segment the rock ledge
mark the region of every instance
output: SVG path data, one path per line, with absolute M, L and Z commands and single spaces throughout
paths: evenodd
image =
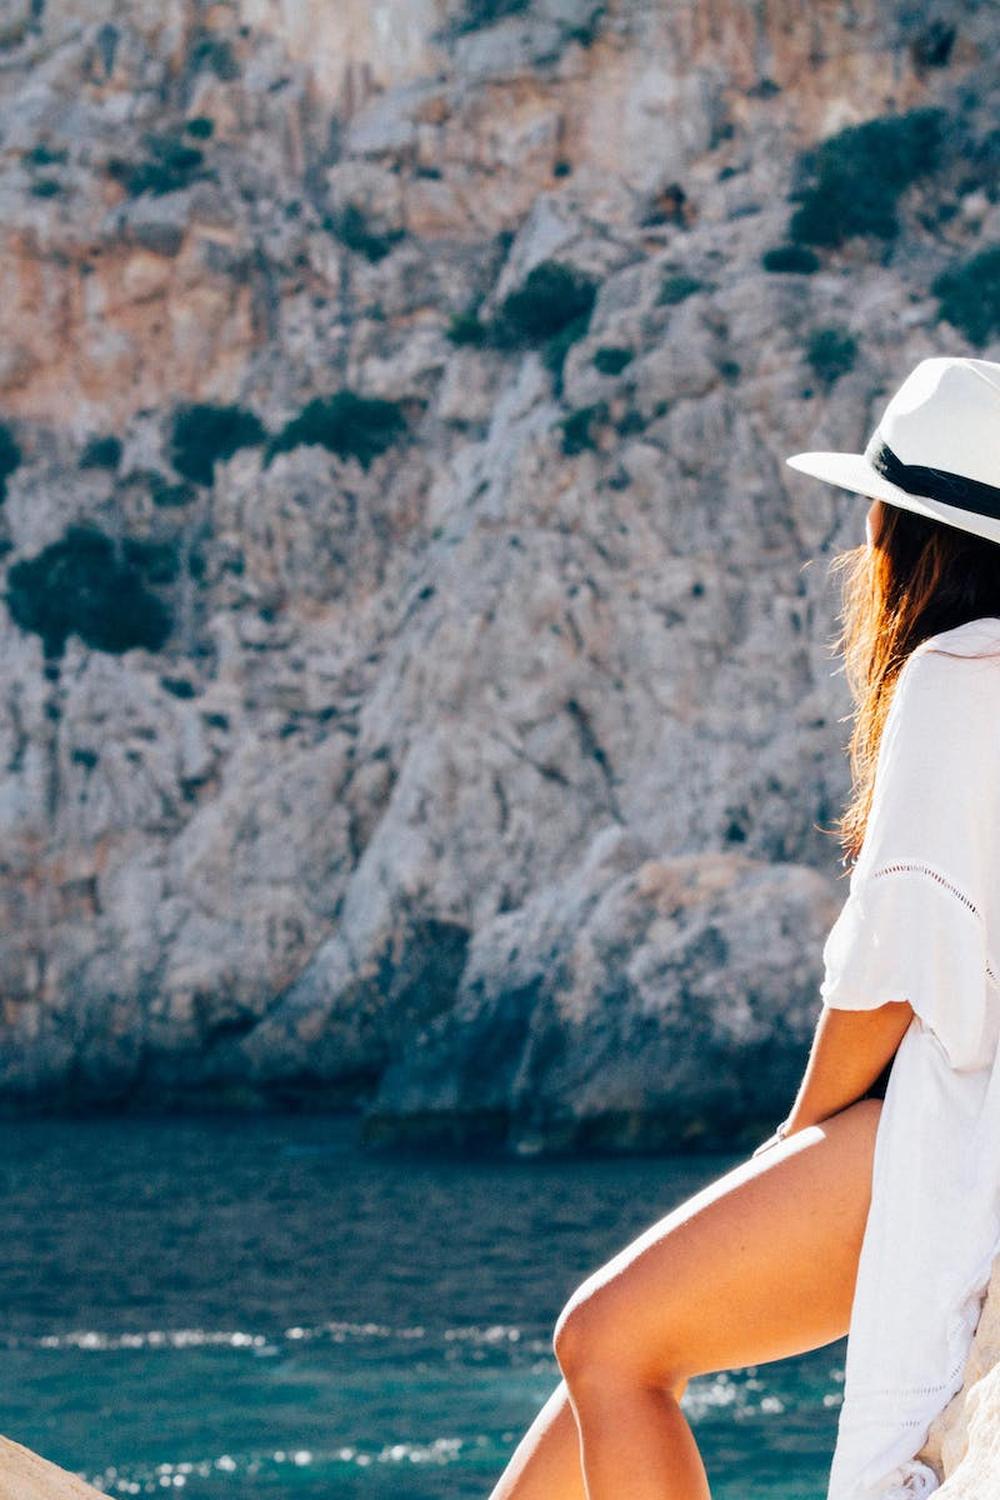
M 101 1493 L 78 1478 L 19 1444 L 0 1436 L 0 1500 L 100 1500 Z

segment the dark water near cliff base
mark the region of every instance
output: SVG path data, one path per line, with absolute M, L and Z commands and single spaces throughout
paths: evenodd
M 113 1496 L 180 1493 L 192 1500 L 485 1499 L 512 1449 L 558 1380 L 550 1330 L 572 1287 L 659 1216 L 743 1158 L 722 1156 L 527 1162 L 372 1156 L 356 1150 L 354 1121 L 315 1117 L 4 1123 L 0 1134 L 0 1431 L 76 1471 Z M 823 1500 L 841 1393 L 846 1340 L 799 1358 L 691 1381 L 684 1400 L 718 1500 Z

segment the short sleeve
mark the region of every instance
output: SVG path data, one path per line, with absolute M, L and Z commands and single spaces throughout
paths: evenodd
M 908 1000 L 923 1027 L 932 1033 L 955 1070 L 985 1066 L 989 1008 L 996 1003 L 998 972 L 990 954 L 990 893 L 1000 854 L 997 783 L 1000 778 L 1000 663 L 917 650 L 901 671 L 882 735 L 867 828 L 846 901 L 825 942 L 821 994 L 824 1005 L 845 1009 L 873 1009 L 889 1001 Z

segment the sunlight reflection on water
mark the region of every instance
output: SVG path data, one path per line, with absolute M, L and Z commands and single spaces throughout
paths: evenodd
M 372 1156 L 356 1148 L 354 1121 L 314 1117 L 6 1123 L 0 1160 L 3 1259 L 0 1265 L 0 1389 L 6 1434 L 81 1474 L 110 1495 L 183 1493 L 187 1500 L 319 1500 L 486 1496 L 524 1430 L 560 1378 L 550 1339 L 559 1308 L 580 1280 L 658 1217 L 734 1163 L 721 1157 L 498 1161 Z M 842 1390 L 843 1342 L 802 1357 L 691 1380 L 683 1397 L 718 1500 L 745 1500 L 750 1475 L 755 1500 L 822 1500 Z

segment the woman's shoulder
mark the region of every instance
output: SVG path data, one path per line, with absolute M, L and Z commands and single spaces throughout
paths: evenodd
M 892 753 L 924 763 L 932 755 L 931 767 L 946 778 L 960 765 L 962 775 L 969 775 L 975 761 L 990 778 L 996 775 L 997 757 L 1000 753 L 1000 618 L 974 619 L 926 638 L 909 654 L 897 681 L 883 732 L 887 756 Z M 888 745 L 899 745 L 895 752 Z
M 909 654 L 899 674 L 894 698 L 910 703 L 923 702 L 929 710 L 945 708 L 949 702 L 957 704 L 970 694 L 984 701 L 1000 691 L 1000 617 L 981 617 L 936 633 L 920 642 Z
M 964 656 L 984 656 L 987 660 L 994 651 L 1000 662 L 1000 617 L 985 616 L 976 618 L 937 633 L 923 640 L 910 654 L 915 658 L 931 653 Z
M 994 763 L 1000 736 L 1000 617 L 986 617 L 966 622 L 927 638 L 911 651 L 897 679 L 886 730 L 903 732 L 903 724 L 911 731 L 907 738 L 920 738 L 939 747 L 952 741 L 965 760 L 979 746 Z

